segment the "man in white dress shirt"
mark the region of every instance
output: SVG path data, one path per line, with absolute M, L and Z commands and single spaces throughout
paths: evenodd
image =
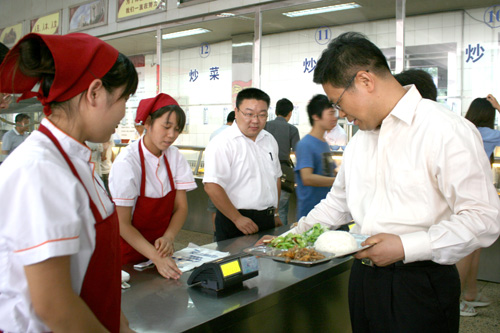
M 264 129 L 267 120 L 270 97 L 260 89 L 248 88 L 239 92 L 236 99 L 235 120 L 231 127 L 225 130 L 210 141 L 205 151 L 205 170 L 203 182 L 205 190 L 217 209 L 215 224 L 217 241 L 254 233 L 282 225 L 277 213 L 280 184 L 281 168 L 278 153 L 278 145 L 273 136 Z
M 345 149 L 342 165 L 330 192 L 306 217 L 302 218 L 294 232 L 302 232 L 318 222 L 333 227 L 343 223 L 349 213 L 357 224 L 350 232 L 371 236 L 364 242 L 374 246 L 356 253 L 351 272 L 349 286 L 349 305 L 353 332 L 381 331 L 386 332 L 415 332 L 424 330 L 458 332 L 460 283 L 455 263 L 476 249 L 490 245 L 498 238 L 500 202 L 493 186 L 489 161 L 484 153 L 480 135 L 471 123 L 435 102 L 422 98 L 415 86 L 402 87 L 392 75 L 382 52 L 363 35 L 349 31 L 339 36 L 331 42 L 317 63 L 313 81 L 321 85 L 339 113 L 361 128 Z

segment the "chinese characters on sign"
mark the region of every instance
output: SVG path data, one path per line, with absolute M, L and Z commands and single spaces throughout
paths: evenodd
M 52 14 L 35 19 L 32 19 L 30 22 L 31 32 L 50 35 L 59 34 L 59 28 L 60 14 L 61 13 L 57 12 Z
M 481 59 L 484 55 L 485 50 L 478 42 L 477 46 L 472 46 L 470 43 L 465 51 L 467 58 L 466 62 L 468 63 L 470 61 L 474 62 L 474 63 Z
M 117 17 L 118 19 L 127 18 L 135 15 L 149 13 L 157 11 L 165 10 L 166 6 L 166 0 L 118 0 L 118 10 Z
M 210 67 L 209 79 L 212 80 L 219 80 L 220 78 L 219 67 L 215 66 L 214 67 Z M 198 79 L 199 75 L 199 73 L 197 69 L 191 69 L 189 73 L 189 82 L 194 82 Z
M 218 74 L 219 67 L 211 67 L 210 70 L 210 80 L 219 80 L 219 72 Z
M 198 78 L 198 74 L 199 74 L 197 70 L 195 68 L 194 70 L 190 70 L 189 74 L 190 80 L 189 78 L 189 82 L 195 82 Z
M 317 63 L 315 59 L 311 57 L 309 61 L 306 57 L 303 63 L 304 70 L 303 73 L 311 73 L 315 68 Z

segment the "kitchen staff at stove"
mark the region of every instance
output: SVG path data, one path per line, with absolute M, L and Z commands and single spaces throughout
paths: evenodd
M 42 35 L 32 33 L 22 38 L 9 53 L 0 67 L 0 92 L 21 93 L 20 100 L 36 96 L 43 105 L 45 116 L 38 130 L 33 132 L 0 167 L 0 331 L 13 332 L 81 331 L 96 332 L 128 330 L 128 322 L 120 313 L 121 302 L 118 219 L 112 201 L 107 195 L 101 180 L 95 176 L 90 158 L 91 150 L 84 144 L 85 140 L 102 143 L 108 140 L 125 113 L 125 102 L 136 89 L 138 80 L 136 71 L 130 60 L 108 44 L 90 35 L 79 33 L 64 35 Z
M 133 263 L 135 264 L 148 259 L 152 260 L 160 274 L 166 278 L 178 279 L 181 273 L 171 256 L 174 251 L 173 245 L 175 237 L 184 224 L 188 210 L 186 191 L 195 189 L 196 185 L 190 166 L 177 148 L 172 145 L 184 128 L 186 118 L 184 112 L 171 96 L 162 93 L 153 98 L 143 99 L 138 106 L 135 122 L 144 124 L 146 132 L 142 139 L 133 142 L 117 156 L 112 166 L 109 182 L 111 194 L 116 205 L 120 223 L 122 264 Z

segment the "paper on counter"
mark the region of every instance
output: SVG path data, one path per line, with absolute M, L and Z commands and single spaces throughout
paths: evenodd
M 182 272 L 186 272 L 200 266 L 204 263 L 208 262 L 228 256 L 231 253 L 227 252 L 222 252 L 201 247 L 193 243 L 189 243 L 188 247 L 181 250 L 175 252 L 172 257 L 175 261 L 178 267 Z

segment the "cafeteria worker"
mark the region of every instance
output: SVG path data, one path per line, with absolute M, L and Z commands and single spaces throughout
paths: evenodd
M 165 278 L 178 279 L 181 273 L 171 256 L 174 251 L 174 239 L 182 227 L 187 216 L 188 210 L 186 191 L 195 189 L 196 185 L 190 166 L 177 148 L 172 145 L 184 128 L 186 117 L 184 112 L 172 96 L 161 93 L 155 97 L 141 100 L 137 109 L 135 123 L 144 125 L 146 131 L 142 138 L 129 144 L 116 158 L 111 168 L 109 183 L 110 191 L 117 208 L 120 225 L 122 264 L 135 264 L 150 259 L 155 265 L 159 273 Z
M 30 33 L 22 38 L 7 55 L 0 66 L 0 92 L 21 94 L 20 100 L 36 96 L 41 103 L 45 116 L 40 125 L 10 156 L 0 167 L 0 331 L 9 332 L 107 332 L 130 331 L 126 318 L 120 313 L 121 291 L 118 218 L 112 200 L 108 197 L 101 180 L 94 174 L 94 165 L 90 162 L 91 150 L 85 145 L 85 141 L 104 142 L 108 140 L 125 113 L 125 102 L 135 92 L 138 80 L 136 71 L 129 59 L 98 38 L 82 33 L 63 35 L 45 35 Z

